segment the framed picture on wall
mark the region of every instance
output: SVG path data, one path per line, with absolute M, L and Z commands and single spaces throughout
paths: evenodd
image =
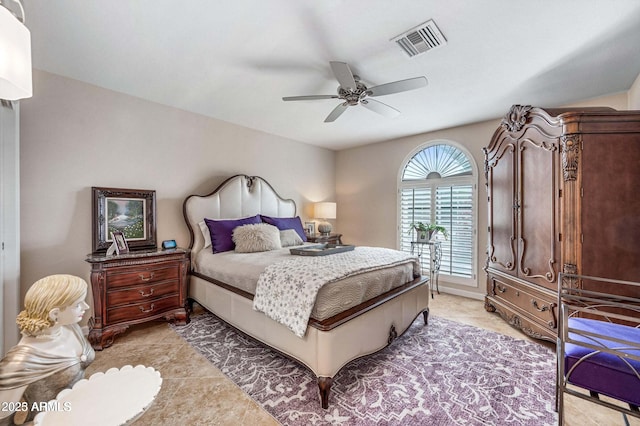
M 92 207 L 93 224 L 92 239 L 92 249 L 94 253 L 106 252 L 113 242 L 113 238 L 121 234 L 128 250 L 157 249 L 156 232 L 156 195 L 154 190 L 122 189 L 116 188 L 92 187 L 93 202 Z

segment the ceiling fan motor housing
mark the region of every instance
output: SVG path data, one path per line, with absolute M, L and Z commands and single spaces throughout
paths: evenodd
M 345 89 L 340 86 L 338 87 L 337 92 L 340 99 L 344 99 L 349 105 L 355 106 L 363 99 L 367 96 L 367 87 L 356 78 L 356 90 L 351 90 Z

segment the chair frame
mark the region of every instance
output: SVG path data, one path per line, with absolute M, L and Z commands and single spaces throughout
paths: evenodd
M 628 425 L 627 415 L 640 418 L 640 412 L 637 406 L 629 404 L 629 408 L 611 403 L 600 399 L 598 393 L 588 389 L 589 395 L 567 387 L 570 383 L 571 374 L 575 366 L 565 375 L 565 344 L 571 343 L 600 352 L 605 352 L 619 357 L 631 367 L 627 360 L 632 359 L 640 362 L 640 352 L 636 355 L 619 351 L 622 347 L 626 350 L 640 350 L 640 343 L 606 336 L 591 331 L 581 330 L 569 327 L 569 318 L 584 314 L 593 319 L 611 322 L 625 321 L 625 325 L 640 329 L 640 283 L 572 274 L 560 273 L 558 279 L 558 297 L 559 315 L 557 347 L 557 365 L 556 406 L 558 413 L 558 425 L 564 425 L 564 393 L 569 394 L 609 408 L 621 412 Z M 582 289 L 583 280 L 615 284 L 633 290 L 629 293 L 639 297 L 629 297 Z M 587 343 L 575 339 L 575 336 L 587 337 L 612 341 L 620 344 L 620 348 L 608 348 Z M 638 387 L 640 390 L 640 372 L 633 368 L 638 380 Z M 579 360 L 577 365 L 592 355 L 589 354 Z M 606 311 L 607 308 L 615 308 L 615 312 Z M 578 385 L 571 385 L 583 389 Z

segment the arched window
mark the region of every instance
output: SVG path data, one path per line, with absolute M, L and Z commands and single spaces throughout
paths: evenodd
M 475 286 L 476 244 L 476 217 L 477 169 L 470 155 L 448 141 L 436 141 L 424 145 L 406 160 L 400 173 L 399 192 L 400 231 L 399 240 L 400 250 L 411 252 L 411 241 L 415 241 L 415 234 L 411 227 L 412 223 L 421 222 L 427 224 L 434 223 L 448 229 L 448 239 L 439 233 L 436 238 L 442 242 L 443 253 L 440 272 L 441 276 L 448 275 L 447 281 Z

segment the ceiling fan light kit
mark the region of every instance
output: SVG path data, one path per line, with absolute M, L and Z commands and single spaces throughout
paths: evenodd
M 353 74 L 347 63 L 343 62 L 331 61 L 330 64 L 332 71 L 339 84 L 337 91 L 337 95 L 308 95 L 302 96 L 282 97 L 283 101 L 317 100 L 324 99 L 340 99 L 344 101 L 334 108 L 324 121 L 327 122 L 334 122 L 350 106 L 356 106 L 361 105 L 366 108 L 383 116 L 392 118 L 397 116 L 401 113 L 396 109 L 372 98 L 416 89 L 427 86 L 427 79 L 423 76 L 387 83 L 369 88 L 365 84 L 360 81 L 360 77 Z

